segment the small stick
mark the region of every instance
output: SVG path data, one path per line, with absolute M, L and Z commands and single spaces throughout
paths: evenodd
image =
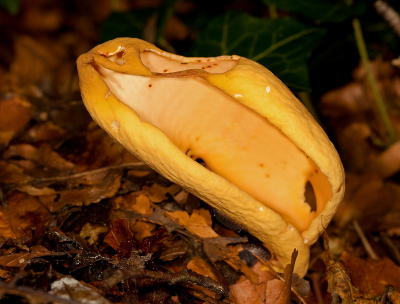
M 317 273 L 312 273 L 310 276 L 314 292 L 315 295 L 317 300 L 318 304 L 325 304 L 320 287 L 319 283 L 319 279 L 320 275 Z
M 375 260 L 379 260 L 379 258 L 373 249 L 365 235 L 359 224 L 357 220 L 353 220 L 352 222 L 353 226 L 363 245 L 367 253 L 371 259 Z
M 387 246 L 390 253 L 396 264 L 400 265 L 400 253 L 398 249 L 391 239 L 387 233 L 388 232 L 380 232 L 380 234 L 379 235 L 383 243 Z
M 104 167 L 96 169 L 75 174 L 71 175 L 40 178 L 35 178 L 27 182 L 20 183 L 22 184 L 33 184 L 45 182 L 66 181 L 71 179 L 80 178 L 92 174 L 105 172 L 115 170 L 127 170 L 148 171 L 152 171 L 152 169 L 142 162 L 138 162 L 136 163 L 127 163 L 123 164 Z
M 127 279 L 140 278 L 138 277 L 152 279 L 157 282 L 164 282 L 170 285 L 189 282 L 200 286 L 205 287 L 214 292 L 225 297 L 229 297 L 229 291 L 228 287 L 207 277 L 206 277 L 184 268 L 180 272 L 176 273 L 163 272 L 159 271 L 141 270 L 131 270 L 133 269 L 119 270 L 115 271 L 113 275 L 102 281 L 101 290 L 106 291 L 112 288 L 120 282 Z

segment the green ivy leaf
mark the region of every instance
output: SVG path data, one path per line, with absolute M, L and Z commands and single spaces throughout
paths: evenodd
M 256 61 L 268 68 L 288 86 L 294 90 L 307 91 L 311 91 L 308 74 L 307 61 L 312 51 L 319 42 L 325 33 L 324 29 L 307 26 L 292 19 L 274 19 L 256 18 L 241 12 L 233 11 L 229 11 L 223 15 L 212 19 L 204 30 L 200 31 L 198 39 L 195 42 L 189 54 L 191 56 L 205 56 L 209 57 L 223 55 L 239 55 Z
M 262 0 L 266 5 L 270 4 L 274 4 L 276 7 L 289 12 L 299 13 L 318 22 L 341 22 L 351 16 L 362 14 L 366 8 L 366 4 L 364 1 L 355 3 L 352 5 L 348 5 L 345 0 L 340 1 L 338 0 Z
M 102 25 L 102 34 L 101 41 L 103 42 L 114 39 L 120 37 L 126 37 L 143 38 L 143 31 L 149 19 L 154 13 L 154 9 L 145 9 L 124 13 L 113 13 Z
M 11 15 L 15 15 L 18 13 L 20 5 L 20 0 L 0 0 L 0 6 L 4 7 Z

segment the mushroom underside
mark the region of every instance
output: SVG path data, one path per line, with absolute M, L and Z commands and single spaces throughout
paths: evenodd
M 266 206 L 280 214 L 285 221 L 291 224 L 300 232 L 306 231 L 311 222 L 323 209 L 332 196 L 331 186 L 327 178 L 313 161 L 286 136 L 264 117 L 240 103 L 241 98 L 246 98 L 245 94 L 237 92 L 234 98 L 226 94 L 199 77 L 174 77 L 172 73 L 189 69 L 205 70 L 210 73 L 226 73 L 237 65 L 237 58 L 189 58 L 184 62 L 149 51 L 141 53 L 141 61 L 154 73 L 164 73 L 161 77 L 145 77 L 115 72 L 96 64 L 92 64 L 100 74 L 113 94 L 137 113 L 143 123 L 149 123 L 160 129 L 182 152 L 195 161 L 202 163 L 207 169 L 223 177 Z M 107 58 L 123 66 L 123 51 Z

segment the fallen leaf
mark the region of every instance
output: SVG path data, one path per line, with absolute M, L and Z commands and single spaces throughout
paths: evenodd
M 259 290 L 256 285 L 255 285 L 249 280 L 243 276 L 237 283 L 229 286 L 230 295 L 234 303 L 241 304 L 263 304 L 264 303 L 265 296 L 261 295 Z M 267 303 L 271 303 L 273 302 L 265 302 Z
M 197 256 L 196 256 L 191 260 L 190 260 L 186 267 L 186 268 L 204 276 L 210 277 L 212 279 L 216 281 L 220 281 L 215 273 L 215 268 L 214 268 L 202 259 Z
M 152 202 L 157 203 L 161 202 L 167 199 L 167 194 L 171 194 L 172 196 L 178 193 L 181 189 L 181 187 L 175 184 L 169 185 L 171 186 L 165 187 L 161 186 L 156 183 L 153 183 L 150 187 L 146 186 L 142 187 L 143 191 L 147 192 L 149 197 Z
M 82 303 L 112 304 L 107 300 L 99 293 L 92 287 L 88 287 L 91 285 L 85 285 L 81 283 L 73 278 L 68 276 L 64 276 L 64 277 L 52 283 L 51 287 L 50 294 L 57 295 L 61 297 L 66 299 L 70 299 L 78 301 Z
M 150 215 L 154 211 L 152 203 L 149 197 L 146 192 L 142 191 L 138 191 L 136 192 L 132 192 L 126 195 L 112 198 L 113 207 L 116 209 L 123 209 L 127 211 L 133 211 L 143 215 Z
M 127 259 L 130 258 L 134 245 L 133 235 L 129 228 L 129 221 L 126 219 L 119 219 L 113 222 L 111 231 L 105 236 L 104 241 L 116 250 L 119 258 L 123 258 Z
M 10 94 L 5 98 L 1 98 L 0 101 L 0 151 L 7 146 L 16 133 L 21 131 L 27 124 L 31 118 L 32 106 L 26 99 L 19 95 L 14 94 Z
M 98 225 L 92 225 L 92 224 L 88 222 L 82 228 L 79 235 L 82 239 L 86 239 L 89 245 L 92 245 L 98 242 L 99 236 L 100 235 L 104 234 L 110 230 L 107 227 Z
M 0 265 L 4 267 L 15 267 L 20 270 L 27 266 L 31 259 L 44 256 L 48 256 L 52 254 L 52 252 L 48 250 L 44 247 L 40 245 L 35 245 L 29 249 L 29 251 L 22 252 L 16 253 L 12 253 L 8 255 L 0 257 Z M 6 279 L 11 276 L 9 272 L 4 270 L 0 270 L 0 277 Z
M 330 258 L 329 249 L 329 239 L 325 231 L 324 238 L 326 245 L 324 256 L 324 260 L 326 267 L 326 274 L 328 285 L 328 291 L 332 296 L 333 300 L 332 301 L 333 303 L 354 304 L 352 303 L 374 304 L 378 304 L 378 301 L 372 296 L 366 293 L 362 292 L 353 286 L 349 275 L 348 274 L 346 265 L 340 260 L 335 261 Z
M 15 191 L 7 196 L 7 212 L 5 212 L 5 216 L 10 224 L 12 230 L 16 237 L 22 236 L 26 233 L 29 233 L 33 227 L 36 229 L 36 234 L 40 235 L 44 233 L 46 225 L 53 219 L 47 209 L 43 206 L 37 198 L 28 195 L 17 191 Z
M 132 224 L 130 230 L 131 230 L 136 240 L 140 241 L 141 240 L 152 235 L 152 231 L 156 228 L 157 225 L 153 223 L 145 222 L 147 221 L 145 221 L 139 220 L 135 221 L 133 225 Z
M 166 212 L 166 216 L 173 220 L 177 221 L 177 223 L 185 227 L 189 231 L 194 234 L 202 238 L 208 238 L 219 237 L 211 227 L 212 223 L 211 216 L 208 210 L 202 209 L 197 209 L 199 210 L 194 210 L 191 216 L 185 211 L 177 211 L 172 213 L 170 212 Z
M 386 285 L 391 285 L 396 287 L 400 287 L 400 267 L 398 266 L 392 261 L 386 257 L 380 260 L 362 259 L 347 251 L 341 256 L 341 259 L 346 265 L 349 270 L 349 274 L 353 285 L 362 291 L 370 294 L 373 296 L 377 296 L 383 293 Z

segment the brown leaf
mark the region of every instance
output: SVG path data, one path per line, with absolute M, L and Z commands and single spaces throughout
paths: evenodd
M 380 260 L 376 260 L 362 259 L 347 251 L 343 253 L 341 258 L 347 266 L 349 270 L 351 280 L 354 286 L 363 291 L 375 296 L 382 294 L 385 290 L 385 286 L 389 284 L 400 288 L 400 267 L 398 266 L 392 261 L 386 257 Z
M 292 279 L 295 262 L 298 254 L 298 250 L 295 249 L 292 254 L 291 259 L 291 263 L 285 266 L 284 273 L 284 284 L 281 288 L 281 290 L 278 295 L 274 292 L 275 293 L 270 293 L 270 282 L 274 282 L 275 280 L 268 282 L 267 289 L 267 294 L 266 299 L 268 300 L 269 299 L 274 301 L 271 303 L 278 304 L 288 304 L 290 303 L 291 295 Z M 271 283 L 271 289 L 273 285 L 276 289 L 276 286 L 281 284 L 274 283 Z M 274 299 L 272 296 L 272 294 L 277 295 Z
M 170 219 L 177 221 L 180 225 L 184 226 L 187 230 L 196 235 L 203 238 L 208 238 L 219 237 L 212 228 L 211 225 L 212 223 L 211 216 L 208 210 L 202 209 L 194 210 L 191 216 L 185 211 L 177 211 L 172 213 L 167 211 L 166 214 Z
M 30 120 L 31 118 L 31 104 L 25 99 L 21 96 L 17 95 L 9 95 L 7 99 L 0 99 L 0 149 L 6 147 L 15 134 L 23 129 Z
M 53 169 L 59 171 L 65 171 L 70 172 L 75 169 L 75 165 L 61 157 L 59 154 L 54 151 L 47 145 L 42 145 L 38 148 L 28 144 L 19 144 L 17 145 L 13 145 L 8 148 L 3 155 L 4 159 L 8 159 L 14 157 L 18 157 L 34 161 L 46 168 L 45 170 L 49 169 Z
M 186 267 L 188 269 L 200 274 L 204 276 L 210 277 L 212 279 L 216 281 L 218 281 L 218 277 L 215 273 L 215 268 L 214 268 L 202 259 L 196 256 L 191 260 L 190 260 Z
M 134 245 L 133 235 L 129 228 L 129 221 L 126 219 L 119 219 L 114 221 L 112 225 L 112 230 L 105 236 L 104 241 L 115 249 L 119 258 L 123 258 L 127 259 L 130 258 Z
M 230 295 L 234 302 L 238 304 L 261 304 L 265 303 L 264 301 L 265 297 L 259 293 L 260 291 L 255 284 L 254 284 L 249 280 L 243 276 L 237 283 L 229 286 Z M 268 303 L 273 303 L 271 302 L 265 302 Z
M 331 260 L 329 253 L 329 239 L 325 231 L 324 235 L 324 239 L 326 243 L 326 247 L 324 256 L 324 260 L 326 267 L 326 273 L 328 285 L 328 292 L 332 294 L 333 299 L 332 302 L 334 303 L 353 304 L 354 302 L 358 303 L 369 304 L 378 304 L 375 298 L 368 294 L 360 291 L 356 288 L 352 286 L 351 280 L 347 272 L 347 268 L 345 264 L 340 260 Z
M 58 190 L 53 194 L 45 195 L 41 195 L 37 198 L 52 212 L 56 212 L 67 205 L 74 205 L 76 206 L 89 205 L 93 203 L 97 203 L 103 199 L 113 197 L 119 189 L 123 168 L 112 168 L 105 170 L 96 170 L 73 175 L 72 176 L 48 178 L 41 183 L 47 185 L 49 189 L 53 184 L 59 188 L 62 183 L 64 186 L 64 190 Z M 39 178 L 36 183 L 39 184 L 40 180 Z
M 52 122 L 50 121 L 45 121 L 47 122 L 37 124 L 31 128 L 26 132 L 26 140 L 28 141 L 35 142 L 50 141 L 54 140 L 61 139 L 65 136 L 67 132 L 63 129 Z
M 157 203 L 161 202 L 167 199 L 166 193 L 167 194 L 171 194 L 172 196 L 178 193 L 181 189 L 181 187 L 175 184 L 170 185 L 172 186 L 164 187 L 159 185 L 155 183 L 153 183 L 150 187 L 146 186 L 142 187 L 143 191 L 147 192 L 147 193 L 149 197 L 152 202 Z
M 130 230 L 131 230 L 136 240 L 140 241 L 141 240 L 152 235 L 152 231 L 156 228 L 157 225 L 153 223 L 145 222 L 147 221 L 137 220 L 139 221 L 135 221 L 133 225 L 132 224 Z
M 36 228 L 36 232 L 39 236 L 44 233 L 47 223 L 52 219 L 50 214 L 46 208 L 41 204 L 39 200 L 34 197 L 25 194 L 17 191 L 13 191 L 7 198 L 7 212 L 5 212 L 5 216 L 10 224 L 10 226 L 14 234 L 18 237 L 30 232 L 32 227 Z
M 26 252 L 14 253 L 4 256 L 0 257 L 0 266 L 15 267 L 21 269 L 28 265 L 30 260 L 34 258 L 51 255 L 52 253 L 44 247 L 40 245 L 35 245 Z M 0 277 L 5 278 L 9 278 L 8 272 L 4 270 L 0 270 Z
M 126 195 L 122 196 L 115 197 L 111 200 L 115 209 L 122 209 L 128 211 L 133 211 L 140 214 L 144 215 L 148 215 L 152 214 L 154 210 L 153 205 L 151 201 L 146 192 L 142 191 L 138 191 L 136 192 L 132 192 Z

